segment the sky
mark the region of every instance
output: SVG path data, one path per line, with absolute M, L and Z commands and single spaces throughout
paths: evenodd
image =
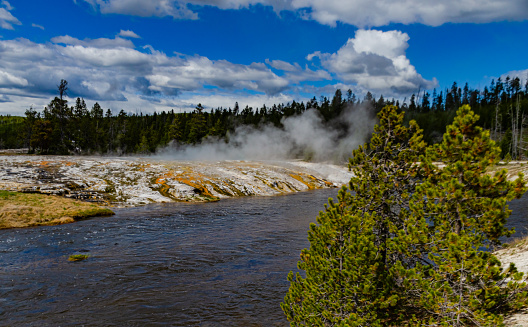
M 191 112 L 200 102 L 206 109 L 249 105 L 254 107 L 333 96 L 336 89 L 351 90 L 361 99 L 368 90 L 377 97 L 408 99 L 411 94 L 448 88 L 454 83 L 482 89 L 497 77 L 518 76 L 524 83 L 528 77 L 528 0 L 160 0 L 0 0 L 0 115 L 23 115 L 28 108 L 42 110 L 58 93 L 57 87 L 62 79 L 68 82 L 68 99 L 72 105 L 77 97 L 84 98 L 90 108 L 95 102 L 114 112 L 148 113 L 173 110 Z

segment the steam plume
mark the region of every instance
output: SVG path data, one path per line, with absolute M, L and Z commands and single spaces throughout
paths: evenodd
M 353 149 L 366 141 L 375 123 L 373 110 L 366 106 L 355 106 L 346 108 L 338 118 L 325 124 L 316 109 L 309 109 L 301 115 L 284 118 L 282 122 L 283 128 L 268 125 L 257 129 L 246 125 L 237 128 L 234 133 L 228 134 L 228 142 L 213 138 L 207 138 L 199 145 L 172 145 L 157 152 L 157 157 L 180 160 L 275 160 L 304 159 L 319 162 L 344 162 L 351 154 Z

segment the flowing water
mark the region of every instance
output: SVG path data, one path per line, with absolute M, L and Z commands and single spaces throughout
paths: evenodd
M 289 286 L 285 275 L 295 267 L 301 249 L 308 246 L 307 230 L 328 197 L 335 197 L 337 190 L 331 189 L 274 197 L 250 197 L 229 199 L 214 203 L 190 204 L 183 203 L 157 204 L 134 208 L 118 209 L 115 217 L 97 218 L 66 225 L 0 231 L 0 326 L 288 326 L 279 305 Z M 525 215 L 528 204 L 528 196 L 511 204 L 514 211 L 510 221 L 522 234 L 527 234 L 528 219 Z M 73 254 L 90 254 L 89 259 L 77 262 L 69 262 L 68 257 Z

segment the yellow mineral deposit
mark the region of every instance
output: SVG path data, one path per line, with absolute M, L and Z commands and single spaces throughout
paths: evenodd
M 339 165 L 298 161 L 252 161 L 236 160 L 214 161 L 183 161 L 149 158 L 124 158 L 57 156 L 35 156 L 16 155 L 12 156 L 0 156 L 0 190 L 18 191 L 60 195 L 120 206 L 132 206 L 153 203 L 180 201 L 202 202 L 237 196 L 264 196 L 316 189 L 342 186 L 349 181 L 351 174 L 345 165 Z

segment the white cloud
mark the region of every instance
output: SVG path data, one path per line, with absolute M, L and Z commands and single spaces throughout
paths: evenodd
M 6 0 L 2 1 L 2 6 L 6 8 L 0 8 L 0 27 L 4 29 L 12 30 L 14 29 L 13 24 L 16 25 L 22 25 L 22 23 L 15 17 L 9 12 L 14 9 Z
M 418 23 L 432 26 L 436 26 L 446 23 L 483 23 L 508 20 L 523 20 L 528 19 L 528 0 L 449 0 L 442 1 L 432 0 L 349 0 L 345 1 L 339 0 L 152 0 L 148 1 L 138 0 L 84 0 L 104 13 L 114 13 L 141 16 L 171 16 L 176 19 L 198 19 L 197 14 L 188 8 L 189 4 L 197 6 L 213 6 L 222 9 L 235 9 L 246 8 L 252 5 L 259 4 L 273 7 L 275 11 L 288 10 L 297 12 L 302 18 L 314 20 L 322 24 L 334 26 L 339 22 L 362 27 L 384 26 L 393 23 L 413 24 Z
M 9 10 L 9 11 L 14 9 L 10 4 L 8 1 L 4 0 L 1 1 L 3 2 L 1 2 L 4 7 L 8 10 Z
M 310 69 L 306 66 L 304 69 L 297 63 L 291 64 L 287 62 L 280 60 L 272 60 L 266 59 L 266 64 L 278 70 L 285 72 L 284 77 L 290 81 L 296 83 L 304 81 L 315 81 L 328 80 L 332 79 L 331 75 L 327 71 L 323 70 L 317 70 L 315 71 Z
M 184 90 L 196 90 L 202 85 L 209 85 L 218 87 L 224 89 L 247 89 L 272 94 L 278 93 L 288 88 L 289 81 L 275 74 L 263 64 L 255 63 L 247 65 L 234 64 L 224 60 L 213 61 L 201 56 L 186 57 L 182 62 L 168 65 L 161 65 L 154 67 L 151 75 L 145 76 L 150 83 L 149 89 L 156 91 L 163 91 L 167 88 L 172 88 Z
M 287 78 L 291 81 L 296 83 L 306 81 L 314 81 L 331 80 L 332 78 L 331 74 L 325 70 L 320 69 L 316 70 L 311 70 L 306 66 L 304 70 L 294 71 L 286 73 L 285 76 Z
M 272 60 L 266 59 L 266 63 L 272 67 L 279 70 L 291 72 L 295 72 L 301 70 L 301 68 L 299 64 L 298 63 L 292 64 L 289 63 L 281 60 Z
M 133 38 L 139 38 L 141 37 L 134 32 L 130 30 L 121 30 L 119 34 L 117 35 L 119 36 Z
M 246 8 L 252 5 L 258 4 L 271 5 L 278 10 L 290 8 L 289 1 L 279 0 L 151 0 L 147 1 L 141 0 L 83 0 L 105 14 L 109 13 L 131 15 L 144 17 L 148 17 L 152 16 L 161 17 L 169 16 L 175 19 L 198 19 L 198 14 L 189 9 L 188 5 L 201 6 L 213 6 L 222 9 L 237 9 Z
M 349 39 L 346 44 L 335 53 L 323 53 L 319 51 L 306 56 L 309 61 L 318 56 L 323 66 L 330 72 L 334 74 L 344 82 L 355 83 L 360 87 L 371 90 L 390 90 L 394 93 L 404 93 L 415 92 L 419 89 L 428 89 L 437 86 L 437 80 L 429 81 L 424 79 L 411 64 L 405 54 L 409 38 L 407 34 L 399 31 L 391 31 L 385 32 L 373 30 L 358 30 L 354 38 Z
M 350 0 L 346 1 L 338 0 L 291 0 L 291 6 L 297 10 L 303 10 L 306 18 L 315 20 L 322 24 L 334 26 L 338 22 L 354 25 L 360 27 L 384 26 L 393 23 L 409 24 L 418 23 L 432 26 L 436 26 L 446 23 L 483 23 L 507 20 L 523 20 L 528 18 L 528 2 L 524 0 L 451 0 L 440 1 L 434 0 Z
M 33 24 L 32 22 L 32 27 L 38 28 L 42 30 L 46 29 L 42 26 L 34 23 Z
M 77 45 L 85 47 L 102 48 L 112 48 L 119 47 L 134 48 L 134 44 L 129 40 L 118 37 L 117 36 L 113 39 L 104 38 L 79 40 L 79 39 L 72 37 L 68 35 L 51 38 L 51 41 L 55 43 L 60 43 L 68 45 Z
M 11 102 L 13 101 L 6 95 L 4 94 L 0 96 L 0 103 L 4 103 Z
M 355 39 L 353 41 L 354 50 L 358 53 L 371 53 L 390 58 L 394 58 L 405 54 L 408 44 L 409 36 L 405 33 L 394 31 L 385 32 L 374 30 L 358 30 L 355 35 Z
M 511 79 L 515 79 L 517 76 L 520 80 L 520 84 L 521 89 L 525 89 L 527 85 L 528 81 L 528 69 L 524 69 L 526 70 L 518 70 L 510 71 L 500 76 L 503 82 L 504 82 L 507 77 Z
M 152 108 L 163 108 L 173 102 L 185 106 L 181 99 L 192 94 L 214 94 L 206 90 L 213 89 L 225 97 L 229 94 L 238 93 L 242 98 L 249 93 L 256 97 L 277 97 L 284 91 L 291 87 L 292 81 L 285 76 L 278 76 L 265 63 L 253 63 L 249 65 L 236 64 L 225 60 L 211 60 L 202 56 L 169 56 L 148 46 L 143 50 L 131 48 L 128 40 L 120 39 L 89 39 L 81 40 L 68 36 L 53 37 L 53 43 L 39 44 L 26 39 L 0 40 L 0 91 L 18 104 L 26 97 L 26 109 L 30 102 L 29 97 L 41 97 L 48 100 L 57 93 L 57 82 L 65 78 L 69 83 L 69 93 L 71 97 L 81 96 L 89 100 L 113 103 L 112 109 L 131 108 L 136 104 Z M 302 72 L 319 73 L 306 69 Z
M 121 48 L 99 48 L 76 45 L 74 46 L 68 46 L 57 49 L 76 67 L 83 67 L 97 69 L 102 69 L 106 67 L 113 69 L 121 69 L 123 66 L 126 69 L 130 69 L 129 73 L 133 73 L 133 69 L 139 70 L 143 66 L 147 66 L 147 70 L 151 68 L 152 62 L 155 58 L 139 51 L 132 49 L 120 47 Z
M 0 70 L 0 87 L 23 87 L 28 85 L 28 81 L 26 79 L 12 75 L 12 74 Z
M 170 16 L 176 19 L 196 19 L 198 18 L 197 14 L 188 9 L 186 3 L 172 0 L 151 0 L 147 1 L 141 0 L 84 0 L 90 4 L 95 8 L 99 8 L 102 14 L 107 14 L 111 13 L 131 15 L 145 17 L 157 16 L 158 17 Z
M 317 56 L 321 61 L 314 61 L 310 67 L 279 60 L 267 60 L 263 63 L 239 64 L 223 60 L 212 60 L 204 56 L 168 55 L 148 45 L 137 49 L 132 41 L 117 36 L 113 39 L 102 38 L 81 40 L 67 35 L 53 38 L 51 43 L 37 43 L 26 39 L 0 40 L 0 94 L 5 94 L 0 104 L 0 113 L 7 108 L 3 103 L 10 100 L 9 106 L 22 112 L 31 104 L 46 104 L 57 92 L 57 83 L 64 78 L 69 82 L 69 96 L 74 97 L 81 96 L 87 100 L 98 101 L 114 110 L 141 110 L 145 111 L 187 108 L 192 104 L 200 103 L 214 107 L 232 105 L 238 100 L 241 106 L 244 98 L 250 106 L 258 107 L 265 103 L 287 102 L 302 97 L 294 94 L 307 94 L 307 90 L 312 87 L 310 94 L 319 95 L 325 90 L 314 86 L 310 81 L 331 81 L 330 89 L 342 84 L 356 90 L 369 90 L 386 95 L 408 93 L 436 85 L 436 80 L 430 81 L 423 79 L 405 56 L 409 38 L 406 34 L 396 31 L 385 32 L 360 30 L 336 53 L 316 52 L 307 56 L 311 61 Z

